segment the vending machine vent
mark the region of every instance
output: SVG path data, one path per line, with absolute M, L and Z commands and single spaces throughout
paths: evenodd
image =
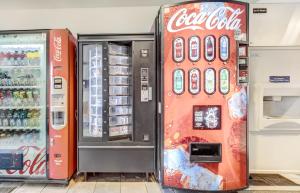
M 222 144 L 220 143 L 191 143 L 190 146 L 190 161 L 193 162 L 221 162 L 222 158 L 221 154 L 222 150 Z

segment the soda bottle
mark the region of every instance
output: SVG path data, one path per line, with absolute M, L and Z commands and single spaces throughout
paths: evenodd
M 34 119 L 34 125 L 37 127 L 41 126 L 40 125 L 40 111 L 39 110 L 35 110 Z
M 16 125 L 17 127 L 21 127 L 22 125 L 22 116 L 21 118 L 22 112 L 24 110 L 18 110 L 17 113 L 16 121 Z
M 28 61 L 28 65 L 32 65 L 32 51 L 28 50 L 26 53 L 26 57 Z
M 33 95 L 32 90 L 31 91 L 30 89 L 26 91 L 27 103 L 27 105 L 33 105 L 34 103 L 33 99 Z
M 33 96 L 33 100 L 35 105 L 39 105 L 40 99 L 40 93 L 38 89 L 34 89 L 32 94 Z
M 2 113 L 2 111 L 3 111 L 5 110 L 0 110 L 0 127 L 4 126 L 3 125 L 3 118 L 1 117 Z
M 14 53 L 14 57 L 13 55 L 14 61 L 14 65 L 19 65 L 19 55 L 18 50 L 15 50 Z
M 229 56 L 229 40 L 227 36 L 222 36 L 220 39 L 220 58 L 223 62 L 224 61 L 228 60 Z
M 209 36 L 207 42 L 207 44 L 206 49 L 207 47 L 206 51 L 207 55 L 209 58 L 213 57 L 214 53 L 214 47 L 212 41 L 212 37 Z
M 19 55 L 20 61 L 20 65 L 24 66 L 25 64 L 26 66 L 26 60 L 25 62 L 26 55 L 24 50 L 23 49 Z
M 0 90 L 0 105 L 3 105 L 4 104 L 4 100 L 5 92 L 4 90 Z
M 2 123 L 4 127 L 7 126 L 9 126 L 9 122 L 7 117 L 8 113 L 8 110 L 3 110 L 2 113 L 4 114 L 1 115 L 2 119 Z
M 197 36 L 192 36 L 189 40 L 189 59 L 193 62 L 195 62 L 199 60 L 200 58 L 200 38 Z
M 4 52 L 1 51 L 0 54 L 0 65 L 4 65 L 3 62 L 5 58 L 5 56 Z
M 4 76 L 5 83 L 2 85 L 7 86 L 11 86 L 12 85 L 12 81 L 10 76 L 9 75 L 8 71 L 5 71 L 3 76 Z
M 13 64 L 14 66 L 14 53 L 9 51 L 7 53 L 8 62 L 7 60 L 8 65 L 12 66 Z
M 182 94 L 182 93 L 184 90 L 184 74 L 183 70 L 179 69 L 178 69 L 174 71 L 174 76 L 173 81 L 174 79 L 173 87 L 175 94 Z
M 26 106 L 27 102 L 26 91 L 22 89 L 21 91 L 20 89 L 20 96 L 21 104 L 22 106 Z
M 37 66 L 38 65 L 40 64 L 40 52 L 37 50 L 36 49 L 33 53 L 33 65 Z
M 19 90 L 14 90 L 13 93 L 13 105 L 16 106 L 20 105 L 21 101 L 20 100 L 20 94 Z
M 13 113 L 13 118 L 12 118 L 14 121 L 15 126 L 18 126 L 18 123 L 17 122 L 19 118 L 19 111 L 18 110 L 14 110 Z
M 17 68 L 19 69 L 15 69 L 13 73 L 13 77 L 14 81 L 12 82 L 14 82 L 14 86 L 20 86 L 20 81 L 22 74 L 20 73 L 22 73 L 21 69 Z
M 4 53 L 3 64 L 4 65 L 9 65 L 10 52 L 6 51 L 8 52 Z
M 24 127 L 28 127 L 29 126 L 28 123 L 28 110 L 23 110 L 21 116 L 22 116 L 22 120 L 23 120 L 22 124 Z
M 21 86 L 25 86 L 26 80 L 26 78 L 25 69 L 21 68 L 18 72 L 19 72 L 19 85 Z
M 182 62 L 184 58 L 184 39 L 180 37 L 176 38 L 173 42 L 173 60 L 176 62 Z
M 7 90 L 6 92 L 5 101 L 4 99 L 5 103 L 4 101 L 5 105 L 9 106 L 13 105 L 13 100 L 12 91 L 11 90 Z
M 7 115 L 8 123 L 9 121 L 9 126 L 13 127 L 14 125 L 15 127 L 15 121 L 13 117 L 13 110 L 8 110 Z
M 31 127 L 35 126 L 34 125 L 34 123 L 32 119 L 33 113 L 34 110 L 28 110 L 27 115 L 28 126 Z

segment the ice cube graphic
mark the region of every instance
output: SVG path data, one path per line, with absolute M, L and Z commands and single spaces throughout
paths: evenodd
M 172 176 L 176 171 L 178 172 L 179 171 L 182 175 L 181 179 L 179 180 L 183 183 L 187 178 L 189 186 L 188 189 L 203 190 L 220 190 L 223 178 L 222 176 L 214 174 L 214 173 L 207 169 L 198 165 L 198 164 L 194 163 L 190 163 L 189 159 L 188 158 L 188 152 L 187 154 L 183 147 L 177 147 L 177 149 L 169 149 L 164 151 L 164 167 L 166 168 L 166 172 L 170 175 Z
M 228 101 L 229 112 L 231 117 L 231 118 L 236 119 L 240 119 L 246 116 L 247 110 L 247 96 L 245 88 L 242 88 L 240 91 L 232 95 L 232 96 Z

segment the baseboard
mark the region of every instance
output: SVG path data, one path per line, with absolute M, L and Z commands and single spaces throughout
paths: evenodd
M 273 173 L 272 174 L 276 173 L 278 174 L 282 173 L 293 174 L 300 174 L 300 170 L 260 170 L 250 169 L 250 173 L 262 173 L 269 174 Z

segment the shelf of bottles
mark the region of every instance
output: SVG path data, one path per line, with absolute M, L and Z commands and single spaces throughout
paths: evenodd
M 110 43 L 108 46 L 108 52 L 109 74 L 109 140 L 116 140 L 131 139 L 132 127 L 132 69 L 130 53 L 130 47 L 126 45 L 121 45 Z
M 12 146 L 17 143 L 26 144 L 37 144 L 39 141 L 41 130 L 40 132 L 41 120 L 41 110 L 45 104 L 41 104 L 41 87 L 42 89 L 44 80 L 41 79 L 41 60 L 43 52 L 43 46 L 37 44 L 35 45 L 13 45 L 1 45 L 0 48 L 0 145 Z

